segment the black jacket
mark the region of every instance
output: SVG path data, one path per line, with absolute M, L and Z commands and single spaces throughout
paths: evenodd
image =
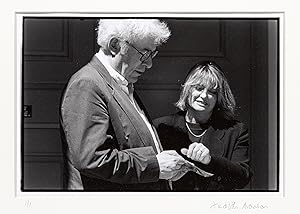
M 206 178 L 199 175 L 193 172 L 189 172 L 179 180 L 173 183 L 173 189 L 176 191 L 229 191 L 242 188 L 248 184 L 252 175 L 249 165 L 249 141 L 247 128 L 241 123 L 237 121 L 217 120 L 219 121 L 211 121 L 206 132 L 203 136 L 201 142 L 209 149 L 211 156 L 211 161 L 207 166 L 198 162 L 190 160 L 198 166 L 206 171 L 214 174 L 214 176 Z M 185 125 L 185 112 L 177 112 L 179 113 L 155 119 L 154 124 L 156 127 L 164 150 L 174 149 L 181 155 L 180 148 L 187 148 L 192 142 L 189 140 L 188 131 Z M 183 157 L 188 158 L 186 156 L 182 155 Z

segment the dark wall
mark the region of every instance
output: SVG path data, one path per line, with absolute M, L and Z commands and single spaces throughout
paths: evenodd
M 77 70 L 89 61 L 96 50 L 95 35 L 96 21 L 92 19 L 68 19 L 24 18 L 24 32 L 23 85 L 24 97 L 23 102 L 32 110 L 31 114 L 24 118 L 23 154 L 23 169 L 22 173 L 23 177 L 22 185 L 25 190 L 29 189 L 61 189 L 62 185 L 62 152 L 59 132 L 58 113 L 60 98 L 62 90 L 69 77 Z
M 268 190 L 268 155 L 264 152 L 268 150 L 268 83 L 268 29 L 266 20 L 216 19 L 173 19 L 164 19 L 169 25 L 172 35 L 168 42 L 160 48 L 160 52 L 153 62 L 153 66 L 138 82 L 135 87 L 153 119 L 177 111 L 173 105 L 179 97 L 180 87 L 190 67 L 199 60 L 214 60 L 224 69 L 238 104 L 237 114 L 239 119 L 246 123 L 250 129 L 252 167 L 255 173 L 253 180 L 247 189 L 258 190 Z M 62 185 L 62 160 L 58 121 L 58 108 L 61 91 L 68 78 L 82 66 L 90 60 L 97 48 L 95 37 L 96 22 L 92 19 L 33 19 L 25 18 L 24 23 L 24 71 L 24 104 L 32 109 L 31 116 L 24 118 L 23 155 L 23 189 L 60 189 Z

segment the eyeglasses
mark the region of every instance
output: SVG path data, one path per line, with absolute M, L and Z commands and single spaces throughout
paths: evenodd
M 158 50 L 153 50 L 155 51 L 148 50 L 144 53 L 143 53 L 140 51 L 135 47 L 127 41 L 124 42 L 129 45 L 129 46 L 133 48 L 141 55 L 140 60 L 141 62 L 145 62 L 147 60 L 151 57 L 152 59 L 158 54 Z

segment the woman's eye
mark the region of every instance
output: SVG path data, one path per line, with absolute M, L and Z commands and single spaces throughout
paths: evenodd
M 205 88 L 204 87 L 198 86 L 197 85 L 196 90 L 201 91 Z
M 210 93 L 215 94 L 218 92 L 215 90 L 209 90 Z

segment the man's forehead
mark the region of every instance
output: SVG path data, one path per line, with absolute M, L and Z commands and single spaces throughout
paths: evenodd
M 134 40 L 134 44 L 140 48 L 140 49 L 149 50 L 155 50 L 157 46 L 155 43 L 155 42 L 154 38 L 147 37 L 149 38 L 138 39 Z

